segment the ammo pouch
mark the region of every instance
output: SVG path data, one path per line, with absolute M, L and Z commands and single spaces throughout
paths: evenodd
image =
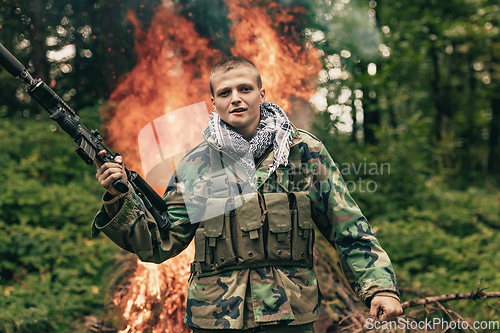
M 314 238 L 314 230 L 312 225 L 310 201 L 305 192 L 291 192 L 289 193 L 267 193 L 263 195 L 256 193 L 244 196 L 244 203 L 235 209 L 229 210 L 234 204 L 234 200 L 242 200 L 243 195 L 235 198 L 209 198 L 206 204 L 205 219 L 200 225 L 195 234 L 195 259 L 191 266 L 191 271 L 200 276 L 208 276 L 229 270 L 273 266 L 291 266 L 312 267 L 312 261 Z

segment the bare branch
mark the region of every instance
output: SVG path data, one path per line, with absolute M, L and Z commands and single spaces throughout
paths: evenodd
M 500 298 L 500 292 L 483 292 L 482 290 L 474 291 L 470 293 L 462 293 L 434 296 L 418 299 L 408 301 L 401 304 L 402 308 L 405 309 L 421 305 L 424 305 L 439 302 L 444 302 L 452 300 L 457 300 L 470 299 L 474 300 L 478 299 L 495 298 Z

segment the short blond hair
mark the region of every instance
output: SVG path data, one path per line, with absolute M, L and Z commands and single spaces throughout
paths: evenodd
M 250 68 L 255 71 L 258 88 L 261 89 L 262 87 L 262 81 L 260 73 L 255 65 L 249 60 L 243 57 L 231 56 L 220 61 L 215 64 L 212 68 L 209 79 L 209 83 L 212 96 L 214 96 L 214 92 L 212 83 L 214 74 L 221 72 L 226 74 L 227 72 L 242 66 L 245 66 Z

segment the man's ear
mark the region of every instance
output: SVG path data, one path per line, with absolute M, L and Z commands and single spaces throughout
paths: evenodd
M 260 96 L 261 100 L 260 99 L 260 104 L 263 104 L 265 101 L 266 91 L 265 93 L 265 88 L 261 88 L 260 92 Z
M 215 101 L 213 96 L 211 96 L 211 98 L 212 106 L 214 110 L 216 109 L 215 105 Z

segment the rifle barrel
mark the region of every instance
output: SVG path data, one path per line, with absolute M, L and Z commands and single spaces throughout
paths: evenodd
M 21 76 L 25 70 L 25 67 L 6 49 L 1 43 L 0 46 L 0 65 L 2 65 L 9 73 L 15 77 L 21 77 Z

